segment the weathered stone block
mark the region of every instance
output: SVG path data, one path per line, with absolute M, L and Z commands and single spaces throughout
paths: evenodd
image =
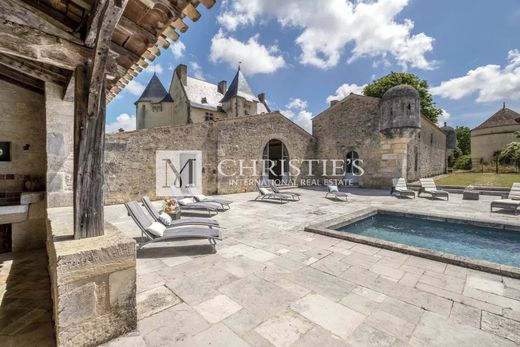
M 90 282 L 71 291 L 60 296 L 60 301 L 58 307 L 59 316 L 56 324 L 60 329 L 65 328 L 75 323 L 83 321 L 92 318 L 96 312 L 96 298 L 95 291 L 96 287 L 95 283 Z
M 135 305 L 136 291 L 136 271 L 135 267 L 133 267 L 128 269 L 112 273 L 109 276 L 109 299 L 111 307 L 122 306 L 130 306 Z

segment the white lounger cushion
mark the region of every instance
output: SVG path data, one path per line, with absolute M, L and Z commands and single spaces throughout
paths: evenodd
M 268 190 L 268 189 L 264 187 L 260 187 L 259 190 L 263 195 L 267 195 L 272 193 Z
M 153 222 L 150 226 L 146 228 L 147 231 L 156 236 L 161 237 L 163 236 L 166 229 L 166 227 L 162 224 L 158 222 Z
M 186 198 L 178 200 L 179 205 L 184 206 L 186 206 L 193 203 L 193 199 L 189 198 Z
M 339 192 L 339 190 L 337 186 L 335 185 L 330 185 L 329 187 L 328 185 L 329 192 L 333 193 L 338 192 Z
M 172 219 L 171 216 L 164 212 L 161 212 L 159 216 L 159 220 L 165 225 L 170 225 L 172 223 Z

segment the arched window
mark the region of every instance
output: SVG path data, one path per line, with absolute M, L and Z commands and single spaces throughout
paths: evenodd
M 289 156 L 287 148 L 283 142 L 277 139 L 273 139 L 268 142 L 264 148 L 263 153 L 264 166 L 263 169 L 263 179 L 277 180 L 285 182 L 289 180 Z
M 359 159 L 359 154 L 355 151 L 351 151 L 347 153 L 346 158 L 346 174 L 354 174 L 358 175 L 361 171 L 353 165 L 355 161 Z M 359 166 L 359 161 L 355 163 Z

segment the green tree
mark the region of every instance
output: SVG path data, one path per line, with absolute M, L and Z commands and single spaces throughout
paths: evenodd
M 460 150 L 463 155 L 467 155 L 470 154 L 471 150 L 471 132 L 470 128 L 463 126 L 456 128 L 457 146 Z
M 412 86 L 419 92 L 421 105 L 421 114 L 436 124 L 439 117 L 444 111 L 436 106 L 429 91 L 428 82 L 419 78 L 418 76 L 410 73 L 399 73 L 393 72 L 369 84 L 363 89 L 363 95 L 381 98 L 386 91 L 395 86 L 405 84 Z
M 500 154 L 499 159 L 500 162 L 505 164 L 514 165 L 517 169 L 517 171 L 520 167 L 520 142 L 512 142 L 503 149 Z

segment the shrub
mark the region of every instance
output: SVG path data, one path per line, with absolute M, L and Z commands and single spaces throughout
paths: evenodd
M 453 166 L 454 169 L 461 170 L 470 170 L 471 168 L 471 155 L 467 154 L 468 155 L 462 155 L 458 157 Z

